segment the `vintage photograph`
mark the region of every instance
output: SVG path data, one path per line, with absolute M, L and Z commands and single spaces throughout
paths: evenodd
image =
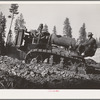
M 81 4 L 53 3 L 36 3 L 32 2 L 26 3 L 0 3 L 0 89 L 100 89 L 100 4 Z

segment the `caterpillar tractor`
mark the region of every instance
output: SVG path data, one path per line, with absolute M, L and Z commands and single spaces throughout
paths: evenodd
M 38 33 L 35 29 L 33 32 L 29 32 L 26 30 L 20 29 L 19 31 L 18 29 L 18 34 L 16 40 L 16 45 L 17 51 L 18 49 L 21 53 L 20 57 L 25 60 L 26 63 L 31 63 L 29 62 L 36 60 L 38 63 L 43 62 L 41 63 L 46 62 L 53 65 L 54 64 L 63 64 L 63 66 L 65 65 L 76 64 L 74 63 L 80 64 L 84 64 L 85 62 L 84 58 L 78 55 L 78 54 L 75 49 L 75 46 L 76 42 L 74 38 L 71 38 L 67 37 L 54 34 L 50 34 L 49 32 L 42 31 L 38 31 Z

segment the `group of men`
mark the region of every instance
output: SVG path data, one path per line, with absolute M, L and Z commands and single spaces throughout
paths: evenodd
M 81 40 L 78 42 L 80 43 L 76 43 L 76 50 L 78 54 L 84 57 L 90 56 L 94 56 L 95 53 L 97 48 L 96 40 L 93 38 L 93 36 L 92 32 L 88 32 L 88 40 L 82 43 L 80 42 Z M 44 40 L 48 40 L 46 39 L 47 38 L 45 37 L 50 35 L 49 32 L 43 32 L 43 24 L 40 24 L 36 32 L 34 33 L 36 33 L 36 37 L 39 37 L 37 39 L 37 43 L 40 43 L 42 41 L 42 42 L 46 43 L 48 42 Z M 27 39 L 26 38 L 26 40 L 27 40 Z M 40 40 L 41 40 L 41 41 L 40 41 Z
M 91 57 L 94 56 L 97 48 L 97 44 L 95 38 L 94 40 L 92 32 L 88 32 L 88 40 L 82 43 L 81 42 L 77 45 L 76 43 L 76 48 L 77 46 L 76 50 L 78 53 L 80 55 L 84 57 L 91 56 Z M 42 33 L 43 25 L 44 24 L 40 24 L 39 28 L 38 29 L 40 33 Z M 45 36 L 45 35 L 44 34 L 44 36 Z
M 77 47 L 76 50 L 78 53 L 80 55 L 84 57 L 90 56 L 94 56 L 95 53 L 97 48 L 97 44 L 95 38 L 94 40 L 92 32 L 88 32 L 88 40 L 82 43 L 77 44 L 79 45 L 76 44 Z M 41 34 L 43 28 L 43 24 L 40 24 L 39 29 Z M 44 36 L 45 36 L 45 35 L 44 34 Z
M 23 38 L 25 41 L 24 46 L 28 47 L 27 46 L 27 45 L 33 43 L 37 43 L 38 44 L 42 42 L 42 43 L 46 43 L 49 35 L 51 34 L 49 32 L 44 30 L 44 28 L 43 24 L 40 24 L 37 30 L 33 30 L 28 32 L 27 30 L 24 32 L 29 33 L 29 35 L 25 35 L 25 37 Z

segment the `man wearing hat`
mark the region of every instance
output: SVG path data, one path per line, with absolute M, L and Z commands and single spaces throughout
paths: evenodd
M 93 38 L 93 36 L 92 32 L 88 32 L 88 40 L 84 43 L 81 45 L 79 49 L 81 50 L 84 51 L 80 54 L 84 57 L 91 56 L 94 56 L 95 53 L 97 48 L 96 40 Z M 84 50 L 82 50 L 82 49 L 83 49 Z

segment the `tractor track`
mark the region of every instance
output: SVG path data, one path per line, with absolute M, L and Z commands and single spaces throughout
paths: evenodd
M 28 59 L 31 58 L 31 59 L 37 57 L 35 56 L 42 55 L 43 57 L 46 56 L 44 57 L 49 58 L 52 54 L 56 60 L 57 59 L 60 58 L 58 59 L 63 58 L 65 58 L 63 59 L 69 60 L 69 59 L 74 61 L 83 62 L 84 62 L 84 58 L 73 54 L 73 55 L 68 52 L 64 53 L 66 52 L 61 51 L 57 50 L 59 51 L 52 49 L 53 50 L 41 49 L 31 49 L 26 55 L 25 59 L 26 63 Z

